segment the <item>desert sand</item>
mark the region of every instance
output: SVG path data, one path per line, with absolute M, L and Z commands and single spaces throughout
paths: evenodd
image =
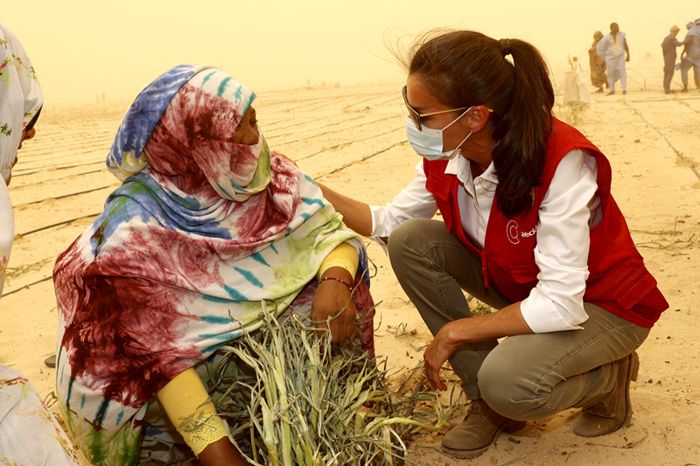
M 666 96 L 660 90 L 661 66 L 648 75 L 632 72 L 627 96 L 595 94 L 589 107 L 579 110 L 557 104 L 556 115 L 574 124 L 607 154 L 614 168 L 613 193 L 626 216 L 636 242 L 671 305 L 639 352 L 641 360 L 640 380 L 631 387 L 635 413 L 631 427 L 598 439 L 579 438 L 570 431 L 575 409 L 534 423 L 516 434 L 502 436 L 486 454 L 472 461 L 456 461 L 437 452 L 438 435 L 421 438 L 412 445 L 411 460 L 424 465 L 594 465 L 677 465 L 700 464 L 700 366 L 696 316 L 699 312 L 700 250 L 700 92 Z M 69 108 L 46 107 L 39 124 L 37 136 L 21 150 L 11 186 L 17 233 L 0 308 L 0 362 L 19 370 L 32 381 L 42 396 L 51 394 L 56 372 L 45 367 L 42 360 L 55 350 L 57 317 L 51 274 L 55 259 L 101 211 L 106 196 L 119 184 L 106 169 L 103 162 L 127 105 L 99 103 L 89 107 Z M 295 90 L 263 93 L 256 103 L 260 125 L 271 147 L 289 156 L 313 177 L 342 192 L 371 203 L 386 203 L 412 178 L 418 158 L 405 141 L 404 112 L 399 82 L 384 86 Z M 387 357 L 391 368 L 414 367 L 422 359 L 422 349 L 430 340 L 430 333 L 399 286 L 381 247 L 370 243 L 369 255 L 379 269 L 371 288 L 378 307 L 376 346 L 380 355 Z

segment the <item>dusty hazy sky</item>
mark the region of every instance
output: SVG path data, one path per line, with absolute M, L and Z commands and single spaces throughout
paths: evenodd
M 601 1 L 489 0 L 477 2 L 464 0 L 402 1 L 360 0 L 337 2 L 330 0 L 249 0 L 245 2 L 229 0 L 3 0 L 1 21 L 18 35 L 34 64 L 49 104 L 90 103 L 103 93 L 111 100 L 131 99 L 145 84 L 170 66 L 180 63 L 209 63 L 219 66 L 256 90 L 285 89 L 322 83 L 346 85 L 377 82 L 399 82 L 404 79 L 403 72 L 385 46 L 401 39 L 408 41 L 419 33 L 438 27 L 474 29 L 496 38 L 515 37 L 530 41 L 542 51 L 555 71 L 566 69 L 568 55 L 579 55 L 587 63 L 586 52 L 595 29 L 607 32 L 610 21 L 617 21 L 628 35 L 632 56 L 631 67 L 658 67 L 661 74 L 660 44 L 671 25 L 677 24 L 684 33 L 686 22 L 700 16 L 700 7 L 696 0 L 657 2 L 631 0 Z

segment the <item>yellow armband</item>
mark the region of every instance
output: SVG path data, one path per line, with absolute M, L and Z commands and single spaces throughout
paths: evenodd
M 188 445 L 197 456 L 209 445 L 229 435 L 228 425 L 217 415 L 216 410 L 198 374 L 194 369 L 190 368 L 175 377 L 157 393 L 157 397 L 169 418 Z
M 349 244 L 344 242 L 337 246 L 334 250 L 330 252 L 322 262 L 318 274 L 319 279 L 329 269 L 333 267 L 340 267 L 348 271 L 354 279 L 358 268 L 359 260 L 358 253 L 354 247 Z

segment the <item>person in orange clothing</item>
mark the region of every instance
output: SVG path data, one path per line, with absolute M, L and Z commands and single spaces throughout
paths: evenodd
M 597 54 L 597 45 L 603 38 L 602 32 L 596 31 L 593 36 L 593 42 L 591 48 L 588 49 L 591 80 L 592 84 L 597 88 L 597 93 L 603 93 L 603 86 L 607 86 L 605 60 Z

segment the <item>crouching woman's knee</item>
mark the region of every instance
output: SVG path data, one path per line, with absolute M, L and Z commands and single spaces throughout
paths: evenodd
M 426 240 L 426 227 L 430 225 L 431 220 L 415 219 L 411 219 L 403 222 L 391 232 L 388 242 L 388 252 L 392 265 L 400 265 L 409 260 L 421 249 L 425 246 Z
M 525 421 L 542 417 L 542 408 L 546 403 L 546 399 L 536 391 L 535 383 L 522 376 L 517 369 L 506 362 L 490 357 L 497 355 L 491 354 L 483 363 L 477 375 L 479 391 L 483 400 L 497 413 L 510 419 Z
M 445 235 L 450 236 L 443 222 L 426 219 L 410 219 L 403 222 L 391 232 L 388 242 L 388 251 L 392 264 L 396 271 L 396 266 L 400 266 L 405 261 L 410 261 L 425 252 L 426 246 L 438 240 Z

